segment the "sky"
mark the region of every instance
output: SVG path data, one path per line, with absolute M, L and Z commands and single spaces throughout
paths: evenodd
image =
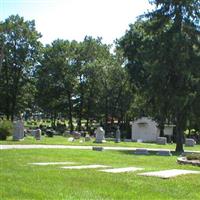
M 95 37 L 102 37 L 103 43 L 112 44 L 115 39 L 124 35 L 130 24 L 135 22 L 137 16 L 142 14 L 152 8 L 148 1 L 149 0 L 0 0 L 0 20 L 2 21 L 12 14 L 18 14 L 24 17 L 25 20 L 35 20 L 37 32 L 38 30 L 43 36 L 40 41 L 44 44 L 50 43 L 57 38 L 64 39 L 82 41 L 86 35 Z

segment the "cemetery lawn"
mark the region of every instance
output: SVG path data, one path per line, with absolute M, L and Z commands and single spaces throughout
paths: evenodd
M 185 175 L 170 179 L 162 179 L 154 177 L 148 177 L 138 176 L 137 173 L 151 171 L 174 169 L 181 169 L 196 170 L 200 171 L 200 167 L 181 165 L 176 163 L 177 156 L 167 157 L 163 157 L 151 154 L 147 156 L 135 155 L 130 151 L 106 151 L 100 152 L 89 150 L 55 149 L 39 149 L 17 150 L 1 150 L 0 153 L 0 197 L 4 200 L 42 200 L 46 199 L 51 200 L 130 200 L 179 200 L 196 200 L 200 199 L 200 174 Z M 44 166 L 39 166 L 27 164 L 34 162 L 63 162 L 65 161 L 76 162 L 76 165 L 95 164 L 109 165 L 113 167 L 128 167 L 132 166 L 145 168 L 141 171 L 115 174 L 109 173 L 101 172 L 96 169 L 66 170 L 54 165 Z
M 7 137 L 9 138 L 5 141 L 0 141 L 0 144 L 46 144 L 51 145 L 49 144 L 56 145 L 64 145 L 83 146 L 101 146 L 120 147 L 130 147 L 137 148 L 162 149 L 166 149 L 175 150 L 175 144 L 160 145 L 153 143 L 146 143 L 128 142 L 124 142 L 116 143 L 113 141 L 107 141 L 107 142 L 102 144 L 98 144 L 93 142 L 94 140 L 87 142 L 80 142 L 85 140 L 82 138 L 73 142 L 68 141 L 68 138 L 61 136 L 54 136 L 53 138 L 49 137 L 42 136 L 42 139 L 38 141 L 39 140 L 34 140 L 36 139 L 31 136 L 27 136 L 21 141 L 14 141 L 13 142 L 12 137 Z M 196 145 L 193 147 L 184 147 L 185 150 L 198 151 L 200 151 L 200 145 Z

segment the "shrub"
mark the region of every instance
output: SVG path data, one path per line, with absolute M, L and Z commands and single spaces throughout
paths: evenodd
M 13 126 L 12 122 L 7 120 L 2 120 L 4 121 L 0 121 L 0 140 L 6 140 L 7 136 L 13 135 L 12 134 L 13 130 Z
M 190 154 L 186 156 L 188 160 L 199 160 L 200 162 L 200 154 L 196 153 L 192 153 L 194 154 Z

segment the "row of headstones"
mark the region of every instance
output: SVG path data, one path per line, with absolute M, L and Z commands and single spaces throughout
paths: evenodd
M 186 138 L 185 141 L 185 146 L 192 147 L 196 144 L 196 141 L 195 140 L 190 138 Z M 163 145 L 167 144 L 167 138 L 165 137 L 158 137 L 157 140 L 157 144 L 159 144 Z
M 21 120 L 14 122 L 14 127 L 13 140 L 19 140 L 24 138 L 24 124 L 22 120 Z M 106 142 L 105 137 L 105 132 L 103 128 L 102 127 L 98 127 L 95 131 L 95 135 L 96 139 L 95 140 L 96 143 L 101 143 Z M 36 140 L 40 140 L 41 138 L 41 130 L 39 129 L 37 129 L 32 131 L 34 136 L 35 136 Z M 158 137 L 157 140 L 157 144 L 159 144 L 163 145 L 167 144 L 167 138 L 165 137 Z M 185 146 L 191 146 L 191 147 L 195 145 L 196 143 L 194 139 L 186 139 L 185 142 Z M 116 137 L 115 142 L 119 143 L 120 141 L 121 134 L 118 126 L 116 133 Z M 81 135 L 79 134 L 81 133 L 74 133 L 74 137 L 75 139 L 79 139 Z M 86 135 L 85 140 L 86 141 L 90 141 L 91 139 L 89 135 Z
M 95 132 L 96 138 L 95 142 L 98 143 L 102 143 L 106 141 L 105 138 L 105 132 L 102 127 L 98 127 Z M 196 143 L 194 139 L 187 138 L 189 139 L 185 139 L 185 146 L 193 147 Z M 167 143 L 167 138 L 165 137 L 158 137 L 156 142 L 158 143 L 156 144 L 166 145 Z M 118 126 L 116 133 L 116 137 L 115 142 L 120 142 L 120 136 L 121 134 Z
M 17 120 L 19 121 L 15 121 L 14 124 L 13 139 L 13 140 L 18 141 L 23 139 L 24 137 L 24 124 L 22 120 Z M 39 129 L 35 129 L 37 130 L 33 130 L 32 133 L 34 136 L 36 140 L 40 140 L 41 138 L 41 130 Z

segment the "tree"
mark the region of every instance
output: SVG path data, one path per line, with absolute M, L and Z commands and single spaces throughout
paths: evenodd
M 77 45 L 76 58 L 76 68 L 78 83 L 77 91 L 76 106 L 78 122 L 78 129 L 81 130 L 81 121 L 83 117 L 87 117 L 87 123 L 88 125 L 89 115 L 88 111 L 90 112 L 94 104 L 90 104 L 93 102 L 89 102 L 93 98 L 94 98 L 93 92 L 93 88 L 95 88 L 95 85 L 91 85 L 94 79 L 98 80 L 98 73 L 100 65 L 99 66 L 100 60 L 103 60 L 110 54 L 108 46 L 103 44 L 102 45 L 101 38 L 99 38 L 95 39 L 90 36 L 86 36 L 83 42 L 81 42 L 78 47 Z M 90 94 L 90 96 L 88 96 L 88 91 Z M 96 81 L 97 85 L 98 81 Z M 88 101 L 88 97 L 90 100 Z
M 23 17 L 13 15 L 0 24 L 1 34 L 0 32 L 1 48 L 1 61 L 0 86 L 1 106 L 1 111 L 9 118 L 13 119 L 15 114 L 23 110 L 23 105 L 26 101 L 24 93 L 28 93 L 27 87 L 32 83 L 32 78 L 34 73 L 35 67 L 38 61 L 39 57 L 39 53 L 41 45 L 38 40 L 42 35 L 36 31 L 34 21 L 24 21 Z M 21 104 L 22 99 L 23 100 L 23 104 Z
M 183 132 L 186 126 L 187 120 L 192 108 L 193 104 L 196 100 L 198 92 L 199 78 L 199 70 L 200 62 L 199 51 L 200 43 L 199 36 L 200 2 L 196 0 L 184 0 L 178 1 L 174 0 L 170 1 L 159 0 L 155 0 L 150 2 L 156 5 L 156 10 L 146 14 L 134 25 L 131 28 L 121 40 L 121 45 L 124 49 L 125 55 L 128 60 L 127 67 L 138 71 L 139 77 L 142 77 L 141 80 L 136 78 L 134 79 L 143 90 L 144 88 L 144 93 L 147 98 L 151 111 L 155 111 L 159 120 L 160 117 L 162 123 L 167 117 L 176 124 L 176 151 L 182 153 L 183 149 L 184 136 Z M 130 71 L 132 77 L 137 75 L 136 71 Z M 148 84 L 143 80 L 147 80 Z M 133 37 L 134 34 L 136 38 Z
M 74 92 L 76 84 L 75 61 L 75 52 L 77 44 L 75 41 L 71 42 L 63 40 L 54 40 L 51 45 L 47 45 L 44 50 L 44 54 L 43 58 L 41 62 L 41 66 L 38 66 L 38 79 L 37 83 L 38 93 L 37 97 L 38 105 L 47 113 L 51 114 L 52 118 L 54 122 L 59 112 L 63 113 L 66 112 L 68 113 L 69 123 L 70 129 L 72 132 L 73 128 L 72 114 L 73 106 L 72 97 L 74 96 Z

